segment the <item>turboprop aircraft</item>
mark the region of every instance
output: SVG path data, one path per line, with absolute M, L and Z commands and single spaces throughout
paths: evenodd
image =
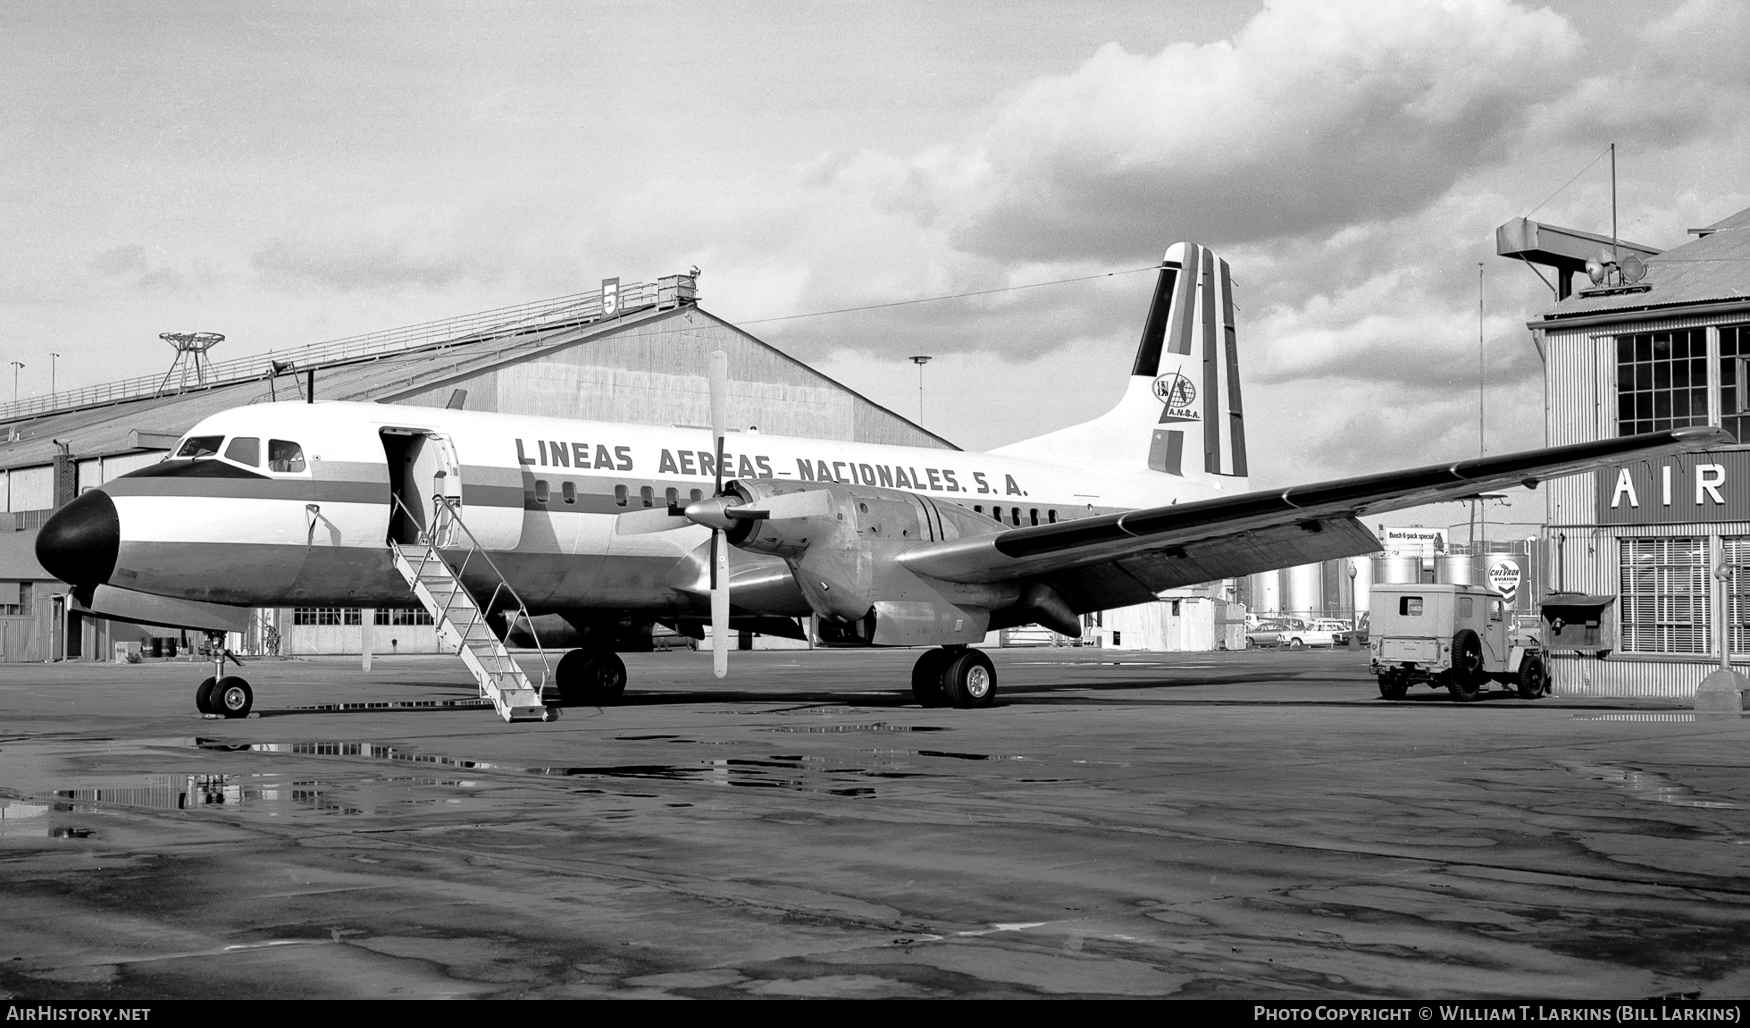
M 1123 398 L 1098 419 L 982 453 L 728 432 L 723 421 L 727 358 L 712 355 L 710 431 L 355 402 L 267 403 L 226 410 L 195 425 L 166 460 L 83 493 L 49 519 L 37 539 L 38 560 L 98 614 L 215 629 L 237 626 L 250 607 L 397 606 L 418 597 L 506 720 L 556 717 L 544 686 L 567 705 L 611 702 L 626 685 L 626 667 L 614 651 L 626 624 L 713 625 L 715 673 L 724 674 L 730 630 L 799 631 L 796 619 L 813 615 L 823 645 L 930 647 L 914 665 L 911 690 L 922 704 L 988 707 L 998 695 L 993 663 L 974 645 L 993 629 L 1032 623 L 1079 636 L 1081 613 L 1152 601 L 1160 590 L 1379 550 L 1362 517 L 1730 441 L 1719 429 L 1686 428 L 1266 491 L 1251 491 L 1229 267 L 1205 247 L 1181 242 L 1166 250 Z M 537 686 L 500 642 L 509 628 L 557 613 L 584 639 Z M 247 681 L 224 673 L 224 654 L 195 697 L 203 713 L 243 717 L 254 701 Z

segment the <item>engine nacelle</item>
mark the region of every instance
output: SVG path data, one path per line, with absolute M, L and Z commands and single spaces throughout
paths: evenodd
M 805 600 L 821 619 L 822 642 L 841 645 L 937 645 L 980 641 L 986 633 L 991 610 L 1013 605 L 1022 595 L 1019 586 L 962 584 L 921 577 L 898 563 L 896 556 L 920 544 L 1000 531 L 1002 527 L 960 507 L 901 490 L 841 483 L 797 483 L 768 480 L 737 480 L 725 486 L 754 511 L 780 497 L 803 493 L 824 494 L 805 516 L 779 517 L 785 502 L 771 503 L 774 517 L 742 517 L 726 533 L 731 545 L 785 559 Z

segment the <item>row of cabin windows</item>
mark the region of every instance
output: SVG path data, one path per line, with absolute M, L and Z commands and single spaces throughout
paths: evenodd
M 546 480 L 536 479 L 534 490 L 534 498 L 537 503 L 548 504 L 552 500 L 551 486 Z M 561 484 L 560 494 L 563 504 L 573 504 L 577 502 L 576 484 L 567 480 Z M 656 492 L 651 486 L 640 487 L 638 497 L 642 506 L 648 508 L 656 506 Z M 617 506 L 630 507 L 631 495 L 627 485 L 616 485 L 615 496 Z M 672 487 L 665 490 L 664 498 L 668 507 L 682 506 L 680 492 Z M 702 491 L 695 489 L 688 494 L 688 502 L 697 502 L 703 498 Z
M 220 455 L 222 444 L 224 459 L 249 467 L 261 467 L 261 437 L 232 437 L 227 445 L 224 436 L 195 436 L 187 438 L 175 454 L 176 458 L 200 459 Z M 266 470 L 278 473 L 291 473 L 302 472 L 307 468 L 301 445 L 292 440 L 268 439 Z
M 546 480 L 536 479 L 535 484 L 535 501 L 545 505 L 551 501 L 551 486 Z M 642 507 L 650 508 L 655 506 L 656 495 L 652 487 L 646 486 L 639 489 L 639 499 Z M 561 497 L 565 504 L 576 504 L 576 488 L 574 483 L 568 481 L 561 484 Z M 629 507 L 631 496 L 627 486 L 618 484 L 615 488 L 616 506 Z M 679 491 L 671 486 L 665 492 L 666 505 L 671 508 L 682 506 Z M 1009 508 L 1009 516 L 1014 527 L 1023 525 L 1022 508 Z M 1040 509 L 1030 508 L 1028 512 L 1028 524 L 1040 525 Z M 993 506 L 990 515 L 999 523 L 1004 521 L 1004 508 Z M 1046 509 L 1047 523 L 1057 523 L 1059 513 L 1054 509 Z M 702 491 L 695 489 L 689 492 L 689 502 L 697 502 L 703 498 Z M 974 511 L 981 514 L 985 513 L 983 505 L 974 505 Z

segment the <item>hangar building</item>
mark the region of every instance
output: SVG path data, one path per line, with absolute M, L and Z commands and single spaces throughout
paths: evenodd
M 602 290 L 277 352 L 212 363 L 174 382 L 162 373 L 0 405 L 0 663 L 110 655 L 113 643 L 170 633 L 83 616 L 34 558 L 34 537 L 47 515 L 83 490 L 160 460 L 186 431 L 211 413 L 245 404 L 303 398 L 312 385 L 319 398 L 439 406 L 460 403 L 475 410 L 665 425 L 706 425 L 710 417 L 705 370 L 708 353 L 719 348 L 730 354 L 730 394 L 763 419 L 748 429 L 840 440 L 951 448 L 951 444 L 698 307 L 693 276 L 667 276 L 652 284 L 605 282 Z M 279 653 L 358 652 L 368 642 L 377 653 L 435 651 L 437 638 L 423 609 L 402 610 L 305 609 L 258 612 L 245 652 L 258 652 L 276 637 Z
M 1707 674 L 1729 662 L 1743 672 L 1750 663 L 1750 441 L 1750 209 L 1690 233 L 1697 238 L 1664 252 L 1619 244 L 1618 254 L 1644 258 L 1645 276 L 1603 274 L 1595 288 L 1570 289 L 1577 262 L 1609 252 L 1610 240 L 1582 236 L 1517 218 L 1497 231 L 1499 253 L 1556 269 L 1558 303 L 1527 323 L 1544 365 L 1548 446 L 1689 426 L 1723 426 L 1739 444 L 1706 453 L 1626 466 L 1550 482 L 1543 542 L 1546 590 L 1595 596 L 1592 635 L 1557 650 L 1551 669 L 1555 689 L 1567 695 L 1689 697 Z

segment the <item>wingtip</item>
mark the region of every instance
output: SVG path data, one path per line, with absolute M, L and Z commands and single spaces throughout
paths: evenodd
M 1732 433 L 1721 427 L 1709 426 L 1696 426 L 1671 430 L 1670 436 L 1673 440 L 1698 446 L 1734 445 L 1738 442 Z

